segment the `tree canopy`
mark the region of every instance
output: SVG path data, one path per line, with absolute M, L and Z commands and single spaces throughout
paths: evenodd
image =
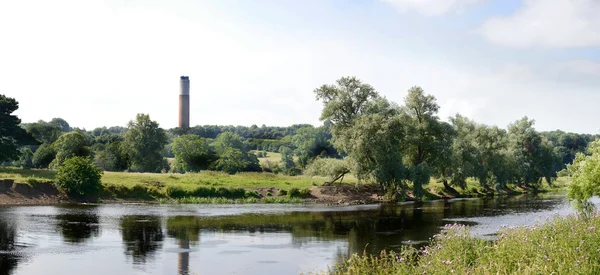
M 151 120 L 149 115 L 145 114 L 138 114 L 135 120 L 130 121 L 128 124 L 128 129 L 125 135 L 124 144 L 130 158 L 133 171 L 148 172 L 160 172 L 164 167 L 162 152 L 168 141 L 165 131 L 161 128 L 157 122 Z
M 21 122 L 19 118 L 12 114 L 19 108 L 18 103 L 14 98 L 10 98 L 0 94 L 0 162 L 16 160 L 19 156 L 18 146 L 29 144 L 35 144 L 35 143 L 23 128 L 19 127 Z

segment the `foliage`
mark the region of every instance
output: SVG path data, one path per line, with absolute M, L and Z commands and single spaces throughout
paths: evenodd
M 16 166 L 20 167 L 29 168 L 33 167 L 33 155 L 34 155 L 30 148 L 26 147 L 19 149 L 19 159 L 14 162 L 13 165 Z
M 295 153 L 298 157 L 298 162 L 301 167 L 305 168 L 310 161 L 318 156 L 335 156 L 336 152 L 331 143 L 331 135 L 326 127 L 322 126 L 316 128 L 312 126 L 307 126 L 297 130 L 295 135 L 292 138 L 293 143 L 296 148 Z
M 280 170 L 283 174 L 290 175 L 296 175 L 297 173 L 296 166 L 293 159 L 293 150 L 287 147 L 280 147 L 279 152 L 281 155 L 281 160 L 279 164 L 279 172 Z
M 210 148 L 206 139 L 193 135 L 184 135 L 174 139 L 172 145 L 172 150 L 175 155 L 175 160 L 174 171 L 196 171 L 205 170 L 209 168 L 212 161 L 214 161 L 215 155 Z
M 250 153 L 239 135 L 228 132 L 220 134 L 212 144 L 219 158 L 213 163 L 213 168 L 232 174 L 244 171 L 261 171 L 260 165 L 258 159 L 255 154 Z
M 59 169 L 56 175 L 56 184 L 61 190 L 73 196 L 84 196 L 95 195 L 102 189 L 101 178 L 102 171 L 94 166 L 88 157 L 83 157 L 75 156 L 65 160 L 63 164 Z
M 332 274 L 597 274 L 600 270 L 600 264 L 595 257 L 600 249 L 600 216 L 596 215 L 590 219 L 583 219 L 575 216 L 559 217 L 547 224 L 504 229 L 499 232 L 499 239 L 489 243 L 473 237 L 468 227 L 457 225 L 448 226 L 431 240 L 429 245 L 419 250 L 409 247 L 404 247 L 398 252 L 382 252 L 377 256 L 355 254 L 334 269 Z
M 18 103 L 14 98 L 10 98 L 0 94 L 0 163 L 7 161 L 16 160 L 19 156 L 18 146 L 27 144 L 33 144 L 31 138 L 24 129 L 19 126 L 21 122 L 19 118 L 11 113 L 15 112 L 19 108 Z
M 48 123 L 54 125 L 60 128 L 62 132 L 69 132 L 73 130 L 67 121 L 61 118 L 54 118 Z
M 62 128 L 54 124 L 49 123 L 42 120 L 34 123 L 26 124 L 24 125 L 27 132 L 31 135 L 37 140 L 42 143 L 51 144 L 55 142 L 59 138 L 62 133 Z
M 317 158 L 312 162 L 308 165 L 304 172 L 305 175 L 314 176 L 321 176 L 329 178 L 326 182 L 328 184 L 334 183 L 338 180 L 343 181 L 343 177 L 350 172 L 350 166 L 348 163 L 347 159 L 320 158 Z
M 290 198 L 307 198 L 311 196 L 310 189 L 306 188 L 301 189 L 295 188 L 291 188 L 290 190 L 286 192 L 287 197 Z
M 588 151 L 590 155 L 585 156 L 582 152 L 577 154 L 574 161 L 571 165 L 567 165 L 567 172 L 571 177 L 571 181 L 569 188 L 568 197 L 579 205 L 580 205 L 595 195 L 600 195 L 600 140 L 597 140 L 590 143 L 588 147 Z
M 167 137 L 165 132 L 156 121 L 152 121 L 148 114 L 138 114 L 135 120 L 130 121 L 128 124 L 128 129 L 125 135 L 124 146 L 128 153 L 131 164 L 131 170 L 143 172 L 160 172 L 164 167 L 163 157 L 161 152 L 167 143 Z
M 60 136 L 58 140 L 53 144 L 53 147 L 56 151 L 56 157 L 50 166 L 54 168 L 60 167 L 66 159 L 77 156 L 80 157 L 90 157 L 91 151 L 86 142 L 85 137 L 82 133 L 78 132 L 71 132 L 64 135 Z
M 97 151 L 94 160 L 97 166 L 102 169 L 106 171 L 122 171 L 127 170 L 130 164 L 129 157 L 125 148 L 121 141 L 114 141 L 105 146 L 103 150 Z
M 48 168 L 51 162 L 55 159 L 56 155 L 56 151 L 53 146 L 53 145 L 45 143 L 38 147 L 38 148 L 34 153 L 32 161 L 33 167 L 40 168 Z

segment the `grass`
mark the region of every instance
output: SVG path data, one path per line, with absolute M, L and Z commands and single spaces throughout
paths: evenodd
M 169 199 L 178 199 L 188 197 L 208 198 L 241 199 L 258 198 L 263 197 L 255 191 L 264 188 L 272 189 L 262 195 L 276 199 L 281 197 L 294 198 L 305 198 L 310 197 L 310 189 L 314 186 L 320 186 L 329 179 L 325 177 L 291 176 L 269 173 L 241 173 L 230 175 L 222 172 L 208 171 L 203 171 L 198 173 L 174 174 L 142 173 L 110 172 L 104 172 L 102 176 L 104 191 L 101 196 L 102 198 L 158 200 L 162 198 Z M 13 180 L 17 183 L 32 185 L 42 182 L 53 182 L 56 175 L 56 171 L 41 169 L 23 169 L 11 167 L 0 167 L 0 180 L 7 179 Z M 467 180 L 467 186 L 464 190 L 456 188 L 459 194 L 449 194 L 444 188 L 442 183 L 432 178 L 426 189 L 424 200 L 433 200 L 442 197 L 474 197 L 489 195 L 490 191 L 483 188 L 473 179 Z M 568 182 L 568 178 L 558 178 L 552 188 L 546 185 L 542 187 L 542 191 L 564 191 Z M 344 184 L 358 184 L 357 179 L 351 175 L 344 178 Z M 511 186 L 510 193 L 524 193 L 531 190 L 517 190 Z
M 596 214 L 588 219 L 576 216 L 558 217 L 543 225 L 508 228 L 500 230 L 498 240 L 487 242 L 472 236 L 469 227 L 456 225 L 448 226 L 439 234 L 433 237 L 428 246 L 420 250 L 404 246 L 398 253 L 382 251 L 378 256 L 355 254 L 328 272 L 334 274 L 498 274 L 600 274 L 600 262 L 597 258 L 600 254 L 600 215 Z

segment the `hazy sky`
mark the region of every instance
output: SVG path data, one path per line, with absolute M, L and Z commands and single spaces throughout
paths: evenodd
M 89 129 L 101 126 L 123 126 L 138 113 L 148 113 L 166 129 L 177 125 L 179 78 L 182 74 L 189 76 L 191 84 L 191 124 L 251 125 L 260 124 L 285 126 L 298 123 L 319 124 L 321 104 L 315 100 L 313 90 L 323 84 L 328 84 L 343 76 L 356 76 L 393 101 L 401 102 L 410 86 L 417 85 L 438 98 L 440 117 L 445 118 L 458 112 L 483 123 L 503 126 L 525 115 L 535 119 L 537 130 L 562 129 L 566 131 L 600 133 L 600 1 L 590 0 L 255 0 L 172 1 L 126 0 L 104 1 L 22 0 L 17 1 L 0 1 L 0 93 L 16 98 L 21 104 L 17 114 L 25 122 L 62 117 L 72 125 Z

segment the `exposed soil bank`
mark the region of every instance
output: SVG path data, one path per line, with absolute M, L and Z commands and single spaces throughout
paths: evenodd
M 16 183 L 12 180 L 0 180 L 0 205 L 35 205 L 54 204 L 72 202 L 72 200 L 60 193 L 52 183 L 38 183 L 33 186 L 25 184 Z

